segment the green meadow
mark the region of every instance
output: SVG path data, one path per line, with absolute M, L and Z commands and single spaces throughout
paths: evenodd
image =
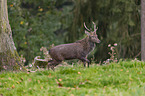
M 9 72 L 1 73 L 0 76 L 0 96 L 143 96 L 145 93 L 145 63 L 140 61 L 132 60 L 134 61 L 120 61 L 117 63 L 113 63 L 106 65 L 100 65 L 92 64 L 89 68 L 85 68 L 81 65 L 77 64 L 72 67 L 73 66 L 64 66 L 58 67 L 54 70 L 56 71 L 48 70 L 41 70 L 33 72 Z

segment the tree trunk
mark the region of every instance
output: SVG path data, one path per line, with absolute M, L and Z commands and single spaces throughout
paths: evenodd
M 145 0 L 141 0 L 141 60 L 144 61 L 145 61 Z
M 13 71 L 23 69 L 25 68 L 23 67 L 20 59 L 18 54 L 16 50 L 16 48 L 13 41 L 11 28 L 9 24 L 8 16 L 7 5 L 7 0 L 0 0 L 0 71 Z

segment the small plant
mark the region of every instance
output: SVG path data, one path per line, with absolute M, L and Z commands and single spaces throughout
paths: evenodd
M 25 64 L 26 60 L 24 56 L 22 55 L 21 54 L 20 59 L 23 65 Z
M 43 57 L 44 55 L 45 60 L 50 60 L 51 57 L 50 56 L 46 47 L 41 47 L 40 50 L 41 51 L 43 52 Z
M 111 57 L 102 63 L 109 64 L 111 62 L 117 63 L 118 60 L 117 59 L 115 55 L 116 55 L 116 49 L 115 48 L 117 47 L 117 43 L 112 44 L 114 45 L 109 44 L 108 47 L 110 48 L 111 52 L 108 53 L 110 56 Z

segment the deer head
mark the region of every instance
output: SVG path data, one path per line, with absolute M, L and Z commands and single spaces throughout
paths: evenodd
M 96 24 L 93 22 L 92 22 L 94 26 L 94 30 L 93 32 L 90 28 L 89 30 L 85 24 L 85 21 L 84 23 L 84 27 L 86 28 L 85 33 L 86 34 L 87 34 L 92 42 L 96 43 L 100 43 L 102 41 L 99 40 L 97 35 L 96 32 L 98 30 L 98 26 L 96 29 Z

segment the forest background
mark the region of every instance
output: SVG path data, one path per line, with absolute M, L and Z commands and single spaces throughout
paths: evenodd
M 93 20 L 97 24 L 98 28 L 99 28 L 97 32 L 98 36 L 101 41 L 97 46 L 89 58 L 93 57 L 99 62 L 105 60 L 109 57 L 108 51 L 110 50 L 107 45 L 117 43 L 116 52 L 116 58 L 121 59 L 119 58 L 128 59 L 141 58 L 140 54 L 141 52 L 141 20 L 140 22 L 141 0 L 8 0 L 8 4 L 9 20 L 11 27 L 14 41 L 19 55 L 23 55 L 24 58 L 26 58 L 26 65 L 32 62 L 36 56 L 41 56 L 44 54 L 40 50 L 41 47 L 46 47 L 49 51 L 49 49 L 52 44 L 57 45 L 67 43 L 74 42 L 85 37 L 85 29 L 82 23 L 86 22 L 87 27 L 89 28 L 93 27 L 92 22 Z

